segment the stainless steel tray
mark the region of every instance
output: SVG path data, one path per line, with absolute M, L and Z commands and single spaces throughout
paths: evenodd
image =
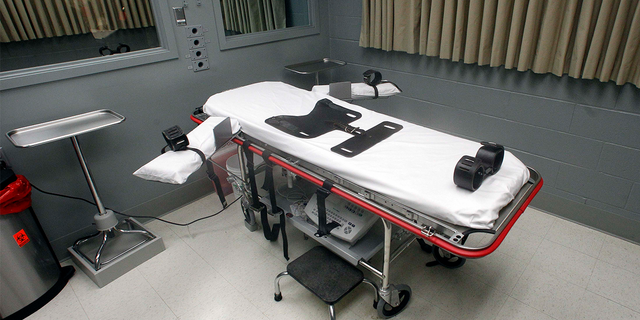
M 346 65 L 346 62 L 338 60 L 329 59 L 328 57 L 323 59 L 310 61 L 291 65 L 285 66 L 285 69 L 299 74 L 310 74 L 317 73 L 321 71 L 327 70 Z
M 120 123 L 124 121 L 125 117 L 108 109 L 104 109 L 47 122 L 16 129 L 10 131 L 6 134 L 9 140 L 17 147 L 25 148 L 40 145 L 89 132 Z

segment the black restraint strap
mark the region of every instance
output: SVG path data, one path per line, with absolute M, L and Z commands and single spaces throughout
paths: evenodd
M 209 179 L 213 182 L 217 193 L 223 208 L 227 208 L 227 203 L 224 194 L 219 177 L 215 173 L 212 162 L 207 161 L 206 157 L 202 151 L 195 148 L 187 147 L 182 150 L 189 150 L 194 152 L 199 155 L 203 163 L 206 164 L 207 170 L 207 175 Z M 162 154 L 165 150 L 163 147 Z
M 267 207 L 259 201 L 259 197 L 258 193 L 252 152 L 249 149 L 252 143 L 245 141 L 242 146 L 247 162 L 247 167 L 249 174 L 249 179 L 252 196 L 252 209 L 256 211 L 260 211 L 261 221 L 262 221 L 263 233 L 266 239 L 270 241 L 276 241 L 280 230 L 280 224 L 274 224 L 273 227 L 269 227 Z M 265 173 L 265 180 L 273 181 L 272 171 L 269 167 Z M 286 251 L 284 257 L 288 259 Z
M 333 221 L 327 225 L 326 218 L 326 210 L 325 201 L 327 197 L 331 194 L 331 189 L 333 186 L 333 182 L 327 179 L 323 182 L 323 186 L 317 189 L 316 193 L 317 195 L 318 219 L 318 230 L 315 236 L 320 237 L 327 235 L 331 232 L 331 230 L 339 226 L 339 224 Z
M 273 175 L 273 163 L 269 158 L 272 153 L 270 150 L 264 149 L 262 156 L 264 161 L 267 167 L 265 173 L 265 181 L 264 185 L 267 189 L 269 191 L 271 207 L 272 207 L 272 214 L 277 215 L 275 214 L 280 214 L 280 224 L 278 225 L 277 224 L 273 226 L 272 235 L 275 239 L 270 241 L 273 241 L 277 239 L 278 229 L 279 226 L 282 235 L 283 243 L 283 254 L 286 260 L 289 260 L 288 253 L 288 244 L 286 232 L 286 221 L 284 212 L 281 208 L 277 206 L 276 197 L 276 192 L 274 180 Z
M 255 176 L 255 172 L 253 158 L 253 153 L 248 149 L 251 145 L 250 141 L 245 141 L 242 146 L 246 160 L 246 164 L 249 176 L 249 183 L 252 197 L 251 202 L 252 207 L 256 210 L 260 210 L 260 208 L 264 205 L 259 202 L 259 198 Z

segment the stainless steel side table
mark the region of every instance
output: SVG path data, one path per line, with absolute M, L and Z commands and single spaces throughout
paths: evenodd
M 160 240 L 161 250 L 165 250 L 161 240 L 143 227 L 135 219 L 129 218 L 119 222 L 113 211 L 105 208 L 100 198 L 86 161 L 83 155 L 77 136 L 121 123 L 125 120 L 123 116 L 113 111 L 104 109 L 56 120 L 12 130 L 6 134 L 10 141 L 17 147 L 23 148 L 32 147 L 64 139 L 70 138 L 98 211 L 94 216 L 94 220 L 98 233 L 94 235 L 77 240 L 69 251 L 78 254 L 91 266 L 93 270 L 86 270 L 87 266 L 80 266 L 85 272 L 92 271 L 95 277 L 90 276 L 100 287 L 116 278 L 123 273 L 115 275 L 111 274 L 105 279 L 95 279 L 96 273 L 106 265 L 126 256 L 142 246 L 155 240 Z

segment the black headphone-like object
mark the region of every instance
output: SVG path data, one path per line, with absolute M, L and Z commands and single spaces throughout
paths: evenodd
M 482 146 L 477 152 L 476 157 L 466 155 L 462 157 L 456 165 L 453 179 L 455 184 L 460 187 L 470 191 L 474 191 L 478 189 L 486 177 L 495 174 L 500 170 L 504 157 L 505 150 L 503 146 L 493 142 L 481 142 Z
M 369 69 L 371 70 L 368 70 L 363 73 L 364 83 L 373 87 L 374 89 L 374 99 L 378 98 L 379 95 L 378 90 L 376 86 L 382 82 L 382 76 L 380 72 L 373 70 Z
M 130 46 L 125 44 L 120 43 L 118 47 L 114 50 L 110 49 L 108 46 L 104 46 L 99 49 L 99 53 L 103 56 L 111 55 L 121 53 L 130 52 L 131 50 Z
M 382 76 L 380 72 L 373 70 L 369 69 L 371 70 L 368 70 L 363 73 L 364 81 L 367 84 L 372 86 L 376 86 L 377 84 L 381 83 L 382 79 Z

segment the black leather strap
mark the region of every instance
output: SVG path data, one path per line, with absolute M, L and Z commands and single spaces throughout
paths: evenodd
M 265 171 L 265 180 L 263 188 L 265 187 L 269 192 L 269 196 L 273 215 L 280 215 L 280 224 L 274 224 L 272 229 L 269 227 L 266 214 L 266 210 L 262 217 L 264 234 L 267 239 L 271 241 L 276 241 L 278 236 L 278 230 L 282 234 L 283 244 L 283 254 L 285 259 L 289 261 L 288 252 L 288 243 L 286 233 L 286 221 L 284 211 L 277 205 L 275 185 L 273 175 L 273 168 L 274 166 L 272 162 L 269 158 L 272 153 L 270 150 L 264 149 L 262 156 L 267 167 Z
M 317 198 L 318 220 L 318 230 L 315 235 L 317 237 L 321 237 L 330 234 L 331 230 L 339 226 L 339 224 L 333 221 L 327 225 L 326 216 L 326 198 L 331 194 L 331 190 L 333 186 L 333 182 L 329 180 L 325 180 L 322 187 L 318 188 L 316 192 Z
M 253 153 L 248 149 L 251 145 L 250 141 L 245 141 L 242 146 L 243 152 L 245 156 L 250 188 L 252 198 L 251 204 L 254 209 L 258 210 L 260 205 L 255 175 L 255 171 L 253 159 Z
M 263 229 L 263 233 L 266 239 L 270 241 L 276 241 L 279 230 L 279 225 L 277 224 L 272 227 L 269 226 L 267 209 L 265 205 L 259 201 L 259 198 L 256 180 L 255 169 L 253 158 L 253 153 L 248 149 L 251 145 L 250 141 L 245 141 L 242 146 L 246 160 L 247 167 L 252 199 L 251 205 L 253 210 L 260 211 L 261 220 Z M 264 179 L 268 179 L 267 175 Z
M 187 147 L 186 149 L 197 153 L 200 157 L 203 163 L 206 164 L 207 170 L 207 175 L 209 179 L 213 182 L 217 193 L 223 208 L 227 208 L 227 204 L 219 177 L 215 173 L 212 163 L 206 159 L 206 157 L 201 150 L 195 148 Z

